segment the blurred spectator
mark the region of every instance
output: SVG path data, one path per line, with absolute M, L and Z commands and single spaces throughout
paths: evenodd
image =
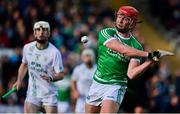
M 175 113 L 176 111 L 176 113 L 179 112 L 180 112 L 180 106 L 179 97 L 178 96 L 174 94 L 174 95 L 171 96 L 170 100 L 169 105 L 166 110 L 166 112 L 171 113 Z
M 180 69 L 177 69 L 175 75 L 175 83 L 176 93 L 179 98 L 180 96 Z
M 169 63 L 165 61 L 161 61 L 163 62 L 160 62 L 158 73 L 158 74 L 163 81 L 171 81 L 170 77 L 171 79 L 171 73 Z
M 96 68 L 95 59 L 95 55 L 93 50 L 89 48 L 87 48 L 83 50 L 81 54 L 82 63 L 81 64 L 76 66 L 73 70 L 71 84 L 71 99 L 73 103 L 74 105 L 75 103 L 75 112 L 78 113 L 84 113 L 85 111 L 85 101 L 88 94 L 88 92 L 92 83 L 93 75 L 95 72 Z
M 7 47 L 5 48 L 9 47 L 9 40 L 7 36 L 4 32 L 2 26 L 0 26 L 0 47 Z
M 166 107 L 167 108 L 169 100 L 169 95 L 168 97 L 169 93 L 169 85 L 168 85 L 164 83 L 159 75 L 154 75 L 150 80 L 149 86 L 148 89 L 148 93 L 150 101 L 149 100 L 150 105 L 149 103 L 150 107 L 150 112 L 165 112 Z
M 4 30 L 7 36 L 7 39 L 10 40 L 13 38 L 14 32 L 13 28 L 12 27 L 12 23 L 10 19 L 9 19 L 7 20 L 6 21 L 4 26 Z
M 67 66 L 64 66 L 64 72 L 65 76 L 63 80 L 55 82 L 56 86 L 58 86 L 58 112 L 61 113 L 69 113 L 71 112 L 70 105 L 70 81 L 71 79 L 69 69 Z
M 160 20 L 161 24 L 165 26 L 164 27 L 168 30 L 174 29 L 174 30 L 178 31 L 180 30 L 175 30 L 179 27 L 180 15 L 180 1 L 178 0 L 149 0 L 150 5 L 150 9 L 152 16 L 153 16 Z
M 61 35 L 60 34 L 57 28 L 54 28 L 52 31 L 52 38 L 51 36 L 50 40 L 52 43 L 53 44 L 59 49 L 59 47 L 60 49 L 63 44 L 64 42 L 64 37 Z
M 134 109 L 134 113 L 137 114 L 145 113 L 144 112 L 144 110 L 142 106 L 136 106 Z

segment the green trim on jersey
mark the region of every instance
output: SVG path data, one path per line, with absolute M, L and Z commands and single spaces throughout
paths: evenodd
M 98 82 L 104 84 L 112 84 L 123 85 L 127 85 L 127 73 L 129 62 L 131 58 L 129 57 L 125 57 L 123 54 L 119 53 L 118 52 L 106 47 L 104 44 L 107 40 L 112 38 L 116 38 L 121 42 L 126 45 L 133 47 L 140 50 L 143 50 L 143 48 L 140 43 L 136 40 L 136 38 L 131 35 L 130 38 L 124 38 L 117 34 L 118 33 L 116 29 L 114 28 L 105 28 L 98 33 L 98 60 L 97 69 L 95 73 L 93 78 Z M 141 61 L 142 61 L 141 58 L 135 58 L 137 59 Z
M 48 48 L 49 46 L 49 41 L 47 45 L 45 46 L 47 47 L 41 48 L 43 49 L 38 48 L 37 44 L 36 42 L 35 47 L 39 50 L 44 50 Z

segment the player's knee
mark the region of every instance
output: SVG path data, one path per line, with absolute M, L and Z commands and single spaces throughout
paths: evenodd
M 24 113 L 30 113 L 29 109 L 30 109 L 26 101 L 24 104 Z
M 85 112 L 88 113 L 99 113 L 100 111 L 101 106 L 100 108 L 100 106 L 96 106 L 90 105 L 86 103 L 85 108 Z
M 55 106 L 45 106 L 45 112 L 48 113 L 57 113 L 57 107 Z
M 112 100 L 104 100 L 102 103 L 101 111 L 99 112 L 104 113 L 117 113 L 119 110 L 120 105 L 116 102 Z

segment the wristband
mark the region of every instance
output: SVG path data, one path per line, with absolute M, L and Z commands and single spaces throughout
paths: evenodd
M 148 52 L 148 57 L 146 58 L 151 59 L 152 59 L 152 53 Z

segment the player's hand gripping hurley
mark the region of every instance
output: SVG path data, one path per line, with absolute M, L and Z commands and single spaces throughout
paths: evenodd
M 148 54 L 148 58 L 151 59 L 155 61 L 159 61 L 160 59 L 161 58 L 165 56 L 173 56 L 174 54 L 175 53 L 168 51 L 159 49 L 156 51 L 154 51 Z

